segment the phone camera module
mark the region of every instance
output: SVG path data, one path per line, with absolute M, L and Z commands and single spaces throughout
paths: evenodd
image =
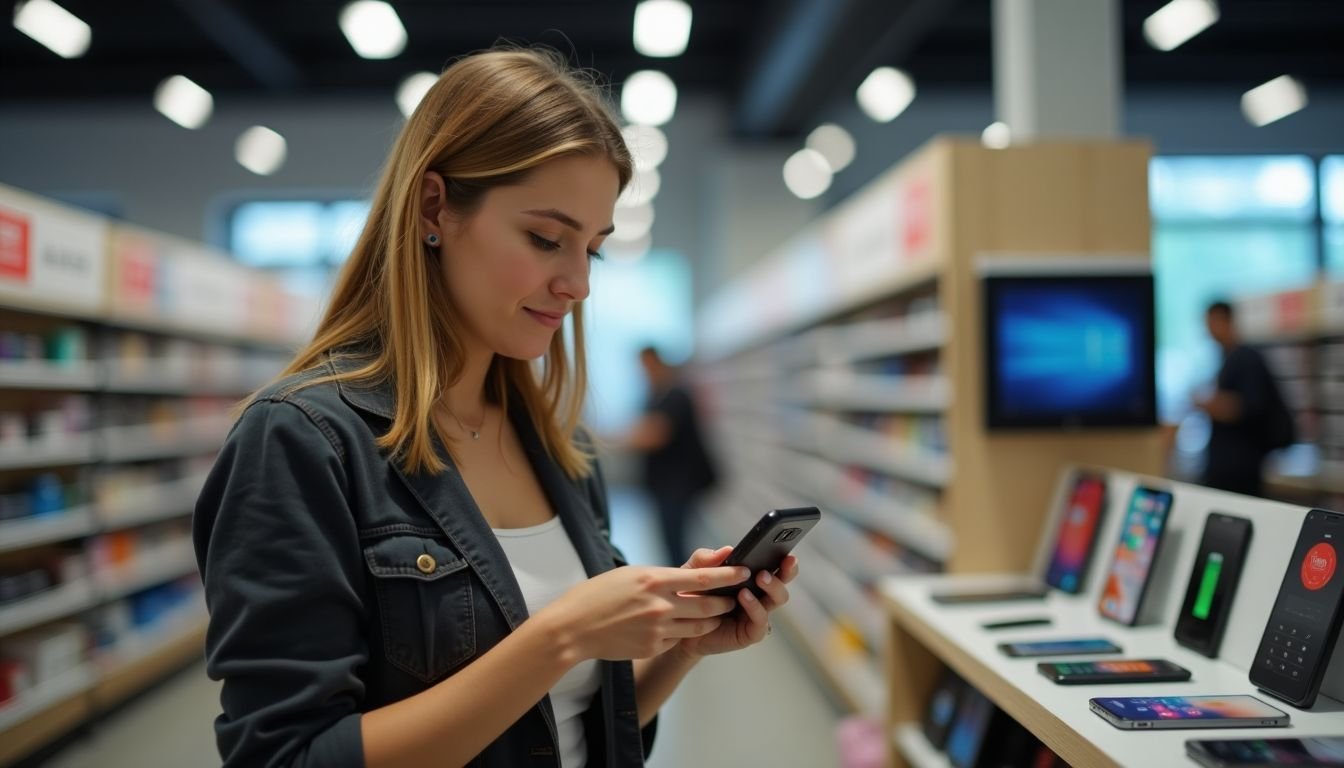
M 800 533 L 800 528 L 788 528 L 779 532 L 774 539 L 774 542 L 781 543 L 791 541 Z

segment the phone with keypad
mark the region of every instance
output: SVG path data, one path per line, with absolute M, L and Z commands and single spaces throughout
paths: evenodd
M 1250 681 L 1266 693 L 1303 709 L 1314 705 L 1344 618 L 1344 574 L 1337 565 L 1344 542 L 1344 515 L 1320 510 L 1311 510 L 1307 514 L 1251 669 Z

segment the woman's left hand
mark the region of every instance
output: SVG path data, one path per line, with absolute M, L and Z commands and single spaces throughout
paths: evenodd
M 689 656 L 696 657 L 737 651 L 760 642 L 770 633 L 770 613 L 789 601 L 787 584 L 795 579 L 798 573 L 798 559 L 790 554 L 782 563 L 777 577 L 764 570 L 753 575 L 753 580 L 765 593 L 765 597 L 758 600 L 751 590 L 744 585 L 738 590 L 737 599 L 740 609 L 727 616 L 717 629 L 704 636 L 681 639 L 678 649 Z M 682 568 L 714 567 L 722 565 L 734 548 L 726 546 L 717 550 L 697 549 Z

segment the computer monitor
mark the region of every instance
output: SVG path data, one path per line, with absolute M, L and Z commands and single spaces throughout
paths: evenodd
M 992 429 L 1027 428 L 1155 426 L 1156 422 L 1154 287 L 1150 271 L 1128 267 L 1114 270 L 1059 267 L 1052 271 L 1037 267 L 1020 271 L 988 268 L 983 275 L 984 302 L 986 406 L 987 426 Z

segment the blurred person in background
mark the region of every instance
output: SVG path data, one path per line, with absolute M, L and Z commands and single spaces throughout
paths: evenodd
M 645 346 L 638 354 L 647 380 L 648 394 L 644 414 L 631 430 L 625 441 L 626 446 L 642 455 L 642 486 L 655 506 L 669 563 L 681 563 L 687 555 L 687 530 L 700 497 L 718 481 L 718 471 L 703 439 L 697 406 L 690 385 L 683 380 L 680 369 L 667 363 L 654 346 Z
M 314 338 L 276 382 L 252 396 L 225 443 L 196 503 L 193 535 L 210 611 L 206 671 L 223 683 L 216 738 L 226 768 L 285 765 L 330 768 L 441 765 L 627 768 L 644 764 L 658 710 L 701 657 L 753 646 L 769 632 L 769 612 L 786 602 L 798 561 L 789 558 L 778 575 L 756 574 L 764 599 L 740 588 L 734 598 L 696 594 L 752 578 L 744 569 L 721 566 L 732 547 L 698 551 L 680 568 L 627 566 L 610 542 L 606 488 L 578 420 L 585 388 L 582 307 L 589 290 L 590 263 L 610 231 L 615 200 L 632 175 L 632 160 L 599 89 L 553 53 L 503 48 L 463 58 L 445 70 L 401 130 L 374 196 L 368 221 L 342 272 Z M 572 354 L 560 328 L 571 317 Z
M 1263 462 L 1270 451 L 1290 445 L 1294 442 L 1294 425 L 1279 388 L 1262 355 L 1253 348 L 1242 343 L 1236 325 L 1234 310 L 1227 301 L 1215 301 L 1206 310 L 1206 324 L 1209 334 L 1222 350 L 1222 363 L 1216 378 L 1216 388 L 1212 395 L 1196 401 L 1196 407 L 1208 414 L 1211 428 L 1202 483 L 1207 486 L 1254 496 L 1263 496 Z

